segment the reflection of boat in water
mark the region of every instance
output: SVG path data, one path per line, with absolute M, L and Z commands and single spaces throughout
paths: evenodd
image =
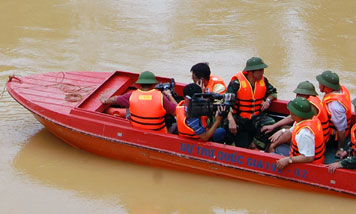
M 106 107 L 99 102 L 100 94 L 108 90 L 113 90 L 110 95 L 118 95 L 135 88 L 135 83 L 139 74 L 124 72 L 105 73 L 99 72 L 63 72 L 34 75 L 21 78 L 11 79 L 7 85 L 8 90 L 12 97 L 33 113 L 36 118 L 51 132 L 64 141 L 73 146 L 105 157 L 148 165 L 164 167 L 188 171 L 219 175 L 251 181 L 264 184 L 329 193 L 348 193 L 342 195 L 356 195 L 356 185 L 352 181 L 356 179 L 356 172 L 349 170 L 339 170 L 334 174 L 329 174 L 326 167 L 322 165 L 306 164 L 293 164 L 282 170 L 277 170 L 275 162 L 281 156 L 210 142 L 203 142 L 182 138 L 172 134 L 164 134 L 132 127 L 126 119 L 102 113 Z M 272 104 L 271 112 L 275 114 L 287 114 L 286 101 L 277 101 Z M 176 84 L 175 90 L 181 95 L 184 84 Z M 158 82 L 170 82 L 169 78 L 158 78 Z
M 140 165 L 122 162 L 96 156 L 81 150 L 74 149 L 53 136 L 47 130 L 43 129 L 32 136 L 16 155 L 12 165 L 18 173 L 25 177 L 26 181 L 56 189 L 46 194 L 46 197 L 57 198 L 61 191 L 70 191 L 68 201 L 79 198 L 83 200 L 83 206 L 98 202 L 102 210 L 98 213 L 131 213 L 135 214 L 176 213 L 223 213 L 222 211 L 232 210 L 236 211 L 242 209 L 241 213 L 245 213 L 244 210 L 256 210 L 256 205 L 251 199 L 261 201 L 258 206 L 280 213 L 266 197 L 271 198 L 276 194 L 278 195 L 273 199 L 282 200 L 287 195 L 294 197 L 308 197 L 318 201 L 319 195 L 298 191 L 289 192 L 284 189 L 277 189 L 252 183 L 240 182 L 230 179 L 225 179 L 151 167 L 145 167 Z M 345 204 L 346 209 L 349 200 L 340 199 L 339 204 Z M 237 191 L 245 197 L 236 200 Z M 329 197 L 329 200 L 339 200 L 335 197 Z M 256 196 L 256 191 L 264 193 Z M 60 201 L 54 206 L 61 206 Z M 66 207 L 67 203 L 62 205 Z

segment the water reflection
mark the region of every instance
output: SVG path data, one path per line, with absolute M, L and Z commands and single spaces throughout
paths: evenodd
M 347 204 L 352 202 L 351 200 L 330 196 L 264 186 L 235 180 L 199 175 L 148 167 L 102 158 L 73 148 L 60 141 L 45 130 L 41 130 L 30 139 L 17 154 L 13 162 L 13 166 L 28 183 L 29 178 L 34 183 L 38 183 L 60 191 L 75 191 L 75 195 L 80 198 L 94 200 L 105 200 L 109 207 L 121 206 L 129 213 L 222 213 L 228 212 L 237 213 L 247 213 L 251 212 L 262 213 L 281 213 L 285 207 L 279 207 L 280 202 L 293 206 L 298 204 L 298 198 L 309 198 L 303 202 L 308 209 L 317 211 L 319 207 L 317 201 L 333 200 L 339 204 Z
M 146 1 L 113 0 L 97 1 L 71 0 L 33 0 L 29 1 L 11 0 L 1 0 L 0 5 L 0 85 L 2 89 L 10 74 L 25 75 L 50 71 L 84 70 L 105 71 L 123 70 L 137 72 L 149 70 L 163 76 L 173 77 L 180 82 L 191 82 L 189 68 L 196 62 L 209 61 L 213 73 L 219 75 L 227 82 L 234 73 L 242 70 L 247 59 L 253 56 L 261 56 L 269 66 L 265 75 L 278 90 L 280 99 L 291 99 L 294 95 L 292 91 L 300 81 L 309 80 L 316 84 L 315 76 L 324 70 L 331 69 L 338 73 L 342 83 L 349 87 L 352 97 L 356 96 L 355 82 L 356 52 L 355 4 L 353 0 L 336 1 L 332 0 L 317 1 L 297 0 L 285 1 L 235 0 L 219 1 L 215 0 L 199 1 L 150 0 Z M 344 212 L 355 209 L 353 203 L 347 199 L 268 187 L 238 181 L 149 168 L 105 159 L 82 152 L 65 145 L 42 128 L 27 112 L 7 95 L 0 99 L 0 151 L 0 178 L 7 187 L 2 186 L 3 194 L 0 200 L 20 213 L 25 209 L 18 206 L 18 202 L 33 211 L 57 209 L 65 206 L 72 212 L 76 210 L 107 213 L 143 213 L 145 209 L 153 213 L 301 213 L 290 207 L 306 207 L 310 212 L 327 213 Z M 34 206 L 37 197 L 47 199 L 48 207 L 42 202 L 42 208 Z M 14 210 L 1 207 L 1 212 L 8 213 Z M 15 194 L 18 198 L 6 197 Z

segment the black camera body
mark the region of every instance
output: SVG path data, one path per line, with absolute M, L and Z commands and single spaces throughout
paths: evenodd
M 179 100 L 183 99 L 179 97 L 175 91 L 175 81 L 173 77 L 171 80 L 171 82 L 162 83 L 158 83 L 155 87 L 155 89 L 162 91 L 169 90 L 170 90 L 173 97 L 177 100 Z
M 216 111 L 217 111 L 219 106 L 224 106 L 226 107 L 224 112 L 223 113 L 222 111 L 220 116 L 226 116 L 229 111 L 231 106 L 234 104 L 235 100 L 235 94 L 229 93 L 221 95 L 216 93 L 196 93 L 191 97 L 187 96 L 186 102 L 187 110 L 187 116 L 190 118 L 195 118 L 203 116 L 211 116 L 215 115 Z M 216 103 L 216 100 L 218 100 L 222 103 Z
M 155 89 L 157 89 L 161 91 L 169 90 L 174 91 L 175 85 L 175 81 L 173 77 L 171 80 L 171 82 L 162 83 L 158 83 L 155 87 Z

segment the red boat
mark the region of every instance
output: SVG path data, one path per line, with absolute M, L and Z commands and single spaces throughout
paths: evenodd
M 11 77 L 7 84 L 7 90 L 16 101 L 32 112 L 35 118 L 39 121 L 51 132 L 65 142 L 77 148 L 105 157 L 148 165 L 236 178 L 264 184 L 346 196 L 356 196 L 356 171 L 342 169 L 338 169 L 335 174 L 330 174 L 326 165 L 320 165 L 301 163 L 294 163 L 281 170 L 277 169 L 276 162 L 282 156 L 211 142 L 205 142 L 183 138 L 173 134 L 166 134 L 148 130 L 139 129 L 131 126 L 130 122 L 125 117 L 119 117 L 104 113 L 107 107 L 100 102 L 100 94 L 105 93 L 111 96 L 119 95 L 136 88 L 136 81 L 139 74 L 120 71 L 111 73 L 105 72 L 65 72 L 38 74 L 25 77 Z M 287 115 L 286 101 L 277 100 L 273 102 L 269 112 L 279 115 Z M 182 95 L 184 84 L 177 83 L 174 87 L 178 95 Z M 171 82 L 170 78 L 157 77 L 158 82 Z M 355 122 L 355 115 L 353 115 L 353 122 Z

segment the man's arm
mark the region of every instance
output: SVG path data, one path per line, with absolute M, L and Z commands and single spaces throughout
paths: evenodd
M 340 168 L 351 169 L 356 169 L 356 156 L 351 156 L 353 157 L 349 157 L 338 162 L 333 163 L 328 165 L 329 168 L 328 169 L 329 173 L 333 174 L 336 170 L 336 169 Z
M 342 149 L 345 141 L 346 140 L 345 131 L 347 129 L 347 125 L 346 110 L 338 101 L 335 101 L 328 103 L 328 108 L 331 112 L 331 116 L 330 120 L 334 125 L 336 128 L 338 139 L 338 150 L 336 154 L 336 156 L 342 156 L 344 152 Z
M 190 118 L 186 120 L 187 125 L 192 129 L 194 130 L 195 134 L 199 136 L 201 140 L 205 141 L 209 141 L 211 137 L 212 137 L 216 130 L 219 126 L 221 122 L 223 117 L 220 114 L 220 112 L 225 111 L 225 107 L 223 107 L 219 106 L 215 116 L 215 121 L 211 127 L 206 132 L 206 128 L 202 125 L 201 120 L 200 118 Z
M 268 152 L 275 152 L 275 148 L 280 145 L 286 143 L 290 141 L 292 137 L 292 131 L 291 133 L 289 129 L 281 129 L 272 135 L 269 139 L 271 142 L 271 143 L 268 148 Z
M 204 141 L 210 141 L 208 140 L 212 137 L 216 130 L 219 126 L 222 119 L 222 117 L 216 117 L 216 119 L 212 126 L 211 126 L 207 132 L 203 132 L 205 133 L 199 135 L 200 139 Z
M 129 106 L 129 99 L 132 93 L 133 92 L 129 92 L 127 93 L 119 96 L 115 96 L 108 98 L 104 96 L 100 96 L 100 100 L 103 104 L 108 105 L 118 105 L 123 108 L 128 108 Z
M 264 77 L 266 86 L 266 99 L 268 98 L 272 100 L 277 98 L 277 89 L 272 85 L 271 85 L 266 77 Z
M 238 128 L 235 120 L 233 116 L 233 114 L 231 111 L 228 114 L 227 118 L 228 120 L 230 134 L 231 133 L 235 135 L 237 134 Z M 227 93 L 231 93 L 236 95 L 238 90 L 239 90 L 240 84 L 238 80 L 236 78 L 235 80 L 231 81 L 228 86 L 226 94 Z
M 303 163 L 312 162 L 314 160 L 314 156 L 308 157 L 307 157 L 303 155 L 297 155 L 299 156 L 287 157 L 281 158 L 281 159 L 277 161 L 277 166 L 279 169 L 283 169 L 285 167 L 290 163 Z
M 289 125 L 293 123 L 293 120 L 289 114 L 287 117 L 283 118 L 283 119 L 278 121 L 278 122 L 271 125 L 267 125 L 262 127 L 261 132 L 265 132 L 266 134 L 273 131 L 273 130 L 277 128 L 285 125 Z
M 170 101 L 176 105 L 178 104 L 176 100 L 174 98 L 170 90 L 165 90 L 162 92 L 169 100 Z
M 177 106 L 176 102 L 173 102 L 169 100 L 166 96 L 163 96 L 163 106 L 166 111 L 167 114 L 175 115 L 176 107 Z M 174 100 L 173 96 L 172 99 Z
M 296 162 L 298 163 L 302 163 L 311 162 L 314 160 L 315 152 L 315 137 L 313 133 L 307 128 L 302 128 L 296 136 L 295 139 L 297 142 L 297 144 L 300 155 L 292 157 L 286 157 L 281 159 L 277 161 L 277 168 L 282 169 L 290 163 Z

